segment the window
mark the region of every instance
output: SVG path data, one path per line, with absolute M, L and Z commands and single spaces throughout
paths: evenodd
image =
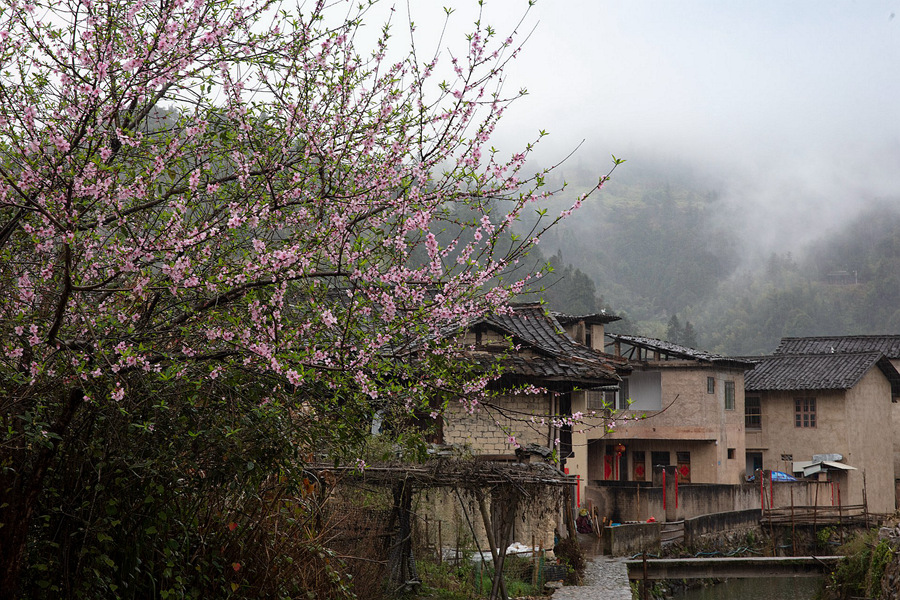
M 651 451 L 651 458 L 652 466 L 660 466 L 658 465 L 667 466 L 670 464 L 670 455 L 668 451 L 661 452 L 655 451 Z
M 707 393 L 710 394 L 714 394 L 715 392 L 715 378 L 713 377 L 708 377 L 707 380 Z
M 745 397 L 745 428 L 749 430 L 761 430 L 761 406 L 759 397 Z
M 727 451 L 727 459 L 734 459 L 736 454 L 736 449 L 734 448 L 728 448 Z
M 586 408 L 593 411 L 616 410 L 625 410 L 629 408 L 628 399 L 628 379 L 621 381 L 618 390 L 589 390 L 585 392 L 586 404 Z
M 816 428 L 816 398 L 804 397 L 802 398 L 795 398 L 795 427 L 812 428 Z
M 629 408 L 636 411 L 646 411 L 661 410 L 662 404 L 661 371 L 634 371 L 627 379 L 627 387 L 623 389 L 624 397 L 633 401 Z
M 623 379 L 620 383 L 619 391 L 618 391 L 615 405 L 617 409 L 624 410 L 629 408 L 629 379 Z
M 754 475 L 757 470 L 761 470 L 763 467 L 763 457 L 761 452 L 752 452 L 748 451 L 746 454 L 746 475 L 749 477 Z
M 735 410 L 735 386 L 734 381 L 725 381 L 725 410 Z
M 588 410 L 601 411 L 607 408 L 611 408 L 612 407 L 605 404 L 607 392 L 596 390 L 589 390 L 585 392 L 586 403 L 586 407 Z

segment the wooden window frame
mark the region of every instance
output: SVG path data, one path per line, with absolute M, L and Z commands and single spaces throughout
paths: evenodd
M 724 388 L 724 406 L 725 410 L 735 410 L 736 398 L 735 382 L 732 380 L 726 380 Z
M 794 400 L 794 422 L 795 428 L 817 428 L 817 406 L 815 397 L 796 397 Z
M 761 400 L 759 396 L 745 396 L 745 429 L 750 430 L 757 431 L 762 429 L 761 424 Z

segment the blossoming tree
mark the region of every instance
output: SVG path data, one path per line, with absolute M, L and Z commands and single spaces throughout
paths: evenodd
M 232 410 L 299 416 L 319 444 L 338 444 L 364 429 L 350 418 L 380 410 L 406 412 L 434 405 L 435 390 L 444 398 L 479 391 L 455 378 L 450 349 L 439 333 L 502 306 L 528 280 L 513 269 L 543 229 L 517 238 L 510 228 L 540 191 L 541 177 L 520 175 L 528 151 L 504 158 L 487 143 L 509 100 L 501 86 L 504 66 L 517 52 L 514 41 L 477 22 L 458 57 L 447 50 L 425 57 L 388 47 L 389 26 L 367 52 L 355 41 L 369 5 L 318 2 L 292 9 L 267 0 L 33 0 L 0 7 L 0 367 L 3 388 L 0 394 L 0 596 L 15 594 L 36 509 L 70 439 L 88 436 L 84 416 L 111 410 L 131 418 L 123 436 L 153 436 L 159 414 L 185 398 L 233 398 Z M 334 19 L 325 4 L 344 13 Z M 91 420 L 91 433 L 105 425 Z

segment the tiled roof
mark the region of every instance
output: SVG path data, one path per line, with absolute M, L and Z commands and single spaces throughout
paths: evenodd
M 535 378 L 553 381 L 569 382 L 592 387 L 619 383 L 616 372 L 607 365 L 593 361 L 589 361 L 541 356 L 523 356 L 512 353 L 499 356 L 491 352 L 466 352 L 464 356 L 485 366 L 500 364 L 505 374 L 512 374 L 529 378 Z
M 877 366 L 891 382 L 893 396 L 900 394 L 900 374 L 880 352 L 845 354 L 778 354 L 767 357 L 759 357 L 755 369 L 745 373 L 744 385 L 746 392 L 804 390 L 845 390 L 853 388 L 871 368 Z
M 546 313 L 541 305 L 537 304 L 513 305 L 511 314 L 501 315 L 490 315 L 469 325 L 473 327 L 479 324 L 492 328 L 511 338 L 514 344 L 525 346 L 537 355 L 527 356 L 511 351 L 502 356 L 478 349 L 468 354 L 478 362 L 498 361 L 510 372 L 524 376 L 549 378 L 557 380 L 567 379 L 580 383 L 609 383 L 620 380 L 616 370 L 627 366 L 623 361 L 596 351 L 573 340 L 553 316 Z
M 774 354 L 816 354 L 837 353 L 880 352 L 890 359 L 900 358 L 900 335 L 861 335 L 857 336 L 785 337 L 783 338 Z
M 710 363 L 716 365 L 751 368 L 754 361 L 711 353 L 666 341 L 648 337 L 620 334 L 607 334 L 608 337 L 615 341 L 659 352 L 673 357 Z

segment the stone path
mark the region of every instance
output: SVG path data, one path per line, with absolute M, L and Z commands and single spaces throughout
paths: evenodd
M 552 600 L 633 600 L 627 574 L 627 568 L 624 560 L 597 555 L 589 558 L 585 569 L 585 586 L 569 586 L 558 589 L 552 594 Z

